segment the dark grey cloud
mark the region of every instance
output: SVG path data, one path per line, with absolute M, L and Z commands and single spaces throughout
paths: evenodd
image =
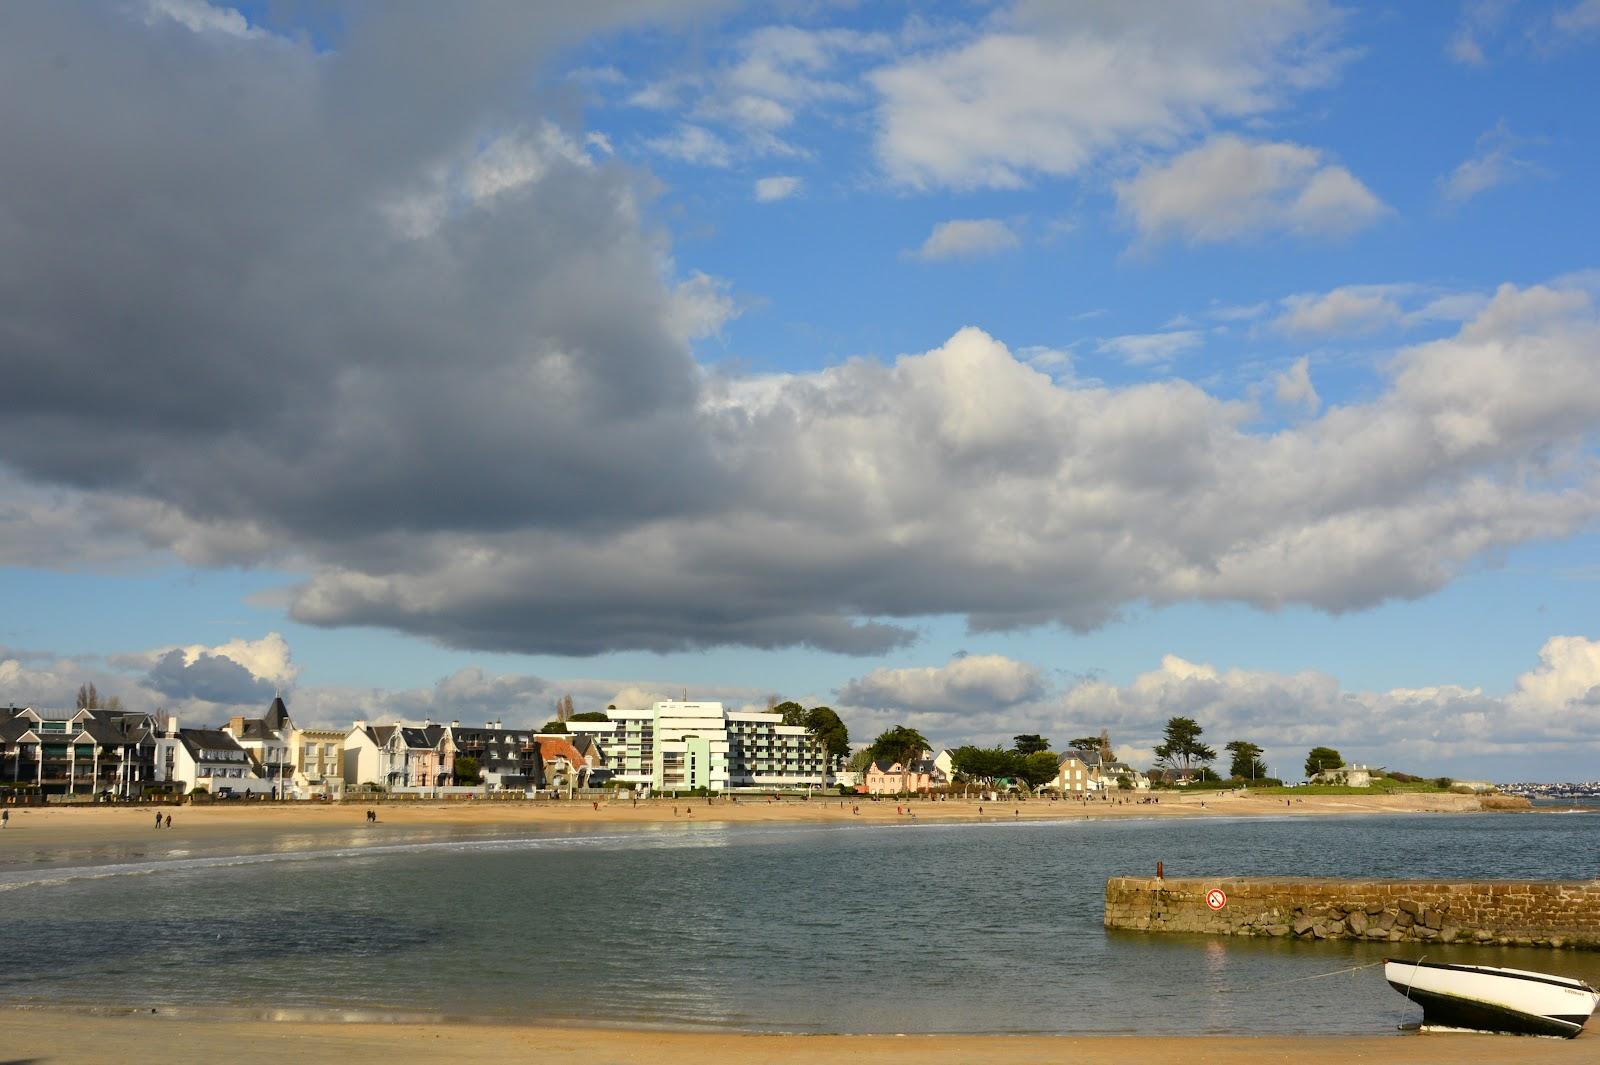
M 200 653 L 190 662 L 182 649 L 173 649 L 160 657 L 146 676 L 144 684 L 167 698 L 231 705 L 250 705 L 263 704 L 274 696 L 274 689 L 272 684 L 226 656 Z
M 201 32 L 118 5 L 10 5 L 0 17 L 0 63 L 14 78 L 0 102 L 0 255 L 13 266 L 0 275 L 0 344 L 8 376 L 0 407 L 15 426 L 4 458 L 27 476 L 92 490 L 117 489 L 164 501 L 195 522 L 249 521 L 314 550 L 400 530 L 493 528 L 615 522 L 709 500 L 719 485 L 694 424 L 697 369 L 674 329 L 657 239 L 641 226 L 631 176 L 550 151 L 538 179 L 479 204 L 438 172 L 471 167 L 478 141 L 517 128 L 511 107 L 552 46 L 642 5 L 606 5 L 582 19 L 548 4 L 450 10 L 423 5 L 356 6 L 334 51 L 316 52 L 308 43 Z M 431 195 L 444 216 L 432 233 L 407 235 L 395 222 L 396 205 Z

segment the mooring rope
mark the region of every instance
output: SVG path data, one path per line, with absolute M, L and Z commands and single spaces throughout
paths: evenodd
M 1245 988 L 1225 987 L 1216 989 L 1216 993 L 1236 993 L 1242 990 L 1247 991 L 1254 991 L 1263 986 L 1277 986 L 1326 978 L 1360 971 L 1376 967 L 1384 964 L 1386 960 L 1380 960 L 1331 972 L 1317 974 L 1285 980 L 1280 980 L 1268 978 L 1263 980 L 1257 985 Z
M 1283 984 L 1301 982 L 1325 978 L 1359 971 L 1385 964 L 1384 959 L 1374 962 L 1347 968 L 1332 972 L 1273 982 Z

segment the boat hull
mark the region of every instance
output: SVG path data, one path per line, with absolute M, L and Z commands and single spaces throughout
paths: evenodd
M 1423 1008 L 1423 1028 L 1442 1028 L 1571 1038 L 1576 1036 L 1594 1011 L 1600 996 L 1582 982 L 1518 970 L 1489 967 L 1400 962 L 1385 964 L 1385 978 L 1392 988 Z
M 1423 1008 L 1423 1029 L 1464 1030 L 1572 1038 L 1582 1030 L 1584 1020 L 1570 1017 L 1560 1018 L 1529 1014 L 1496 1004 L 1467 1000 L 1448 995 L 1410 989 L 1409 994 L 1405 985 L 1390 981 L 1390 986 Z

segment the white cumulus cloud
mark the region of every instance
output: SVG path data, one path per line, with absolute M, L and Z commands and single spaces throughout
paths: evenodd
M 1140 366 L 1165 364 L 1179 355 L 1197 348 L 1203 343 L 1202 333 L 1197 330 L 1169 330 L 1171 331 L 1149 334 L 1127 334 L 1106 339 L 1097 346 L 1100 352 L 1113 354 L 1132 365 Z
M 917 251 L 916 256 L 925 261 L 940 261 L 959 258 L 973 258 L 997 254 L 1020 247 L 1020 239 L 1006 222 L 996 219 L 973 219 L 969 220 L 952 220 L 938 223 Z
M 1534 142 L 1514 135 L 1506 122 L 1502 120 L 1478 138 L 1474 154 L 1460 164 L 1440 182 L 1443 195 L 1449 201 L 1456 204 L 1463 203 L 1486 191 L 1538 172 L 1534 164 L 1516 154 L 1522 146 Z
M 766 203 L 781 201 L 797 195 L 803 187 L 803 179 L 795 176 L 769 176 L 757 180 L 754 185 L 754 194 L 757 202 Z
M 1275 398 L 1280 405 L 1302 408 L 1314 414 L 1319 408 L 1321 401 L 1310 377 L 1308 357 L 1301 356 L 1288 369 L 1275 376 L 1273 380 Z
M 1366 228 L 1388 211 L 1378 198 L 1345 168 L 1328 162 L 1318 150 L 1286 142 L 1257 142 L 1223 134 L 1164 163 L 1150 163 L 1135 176 L 1115 185 L 1119 209 L 1147 244 L 1175 238 L 1194 244 L 1234 241 L 1277 231 L 1303 236 L 1338 236 Z
M 1293 91 L 1329 79 L 1341 59 L 1330 40 L 1336 17 L 1329 5 L 1313 0 L 1194 0 L 1178 5 L 1142 0 L 1098 0 L 1086 3 L 1021 2 L 1004 10 L 976 37 L 888 64 L 869 76 L 880 97 L 878 157 L 892 180 L 918 187 L 1018 187 L 1035 175 L 1070 176 L 1100 158 L 1140 146 L 1165 147 L 1207 127 L 1215 118 L 1252 116 L 1270 110 Z
M 839 700 L 848 705 L 926 713 L 952 713 L 987 711 L 1036 698 L 1044 691 L 1044 681 L 1037 668 L 1003 655 L 963 655 L 940 667 L 881 668 L 848 683 L 839 692 Z

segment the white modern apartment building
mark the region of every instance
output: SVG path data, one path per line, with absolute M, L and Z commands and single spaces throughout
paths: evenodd
M 612 719 L 604 722 L 568 721 L 569 734 L 591 736 L 599 745 L 614 779 L 626 784 L 669 792 L 705 788 L 711 791 L 825 786 L 825 766 L 822 748 L 803 727 L 783 725 L 777 715 L 762 713 L 729 713 L 719 702 L 657 702 L 647 709 L 608 711 Z

